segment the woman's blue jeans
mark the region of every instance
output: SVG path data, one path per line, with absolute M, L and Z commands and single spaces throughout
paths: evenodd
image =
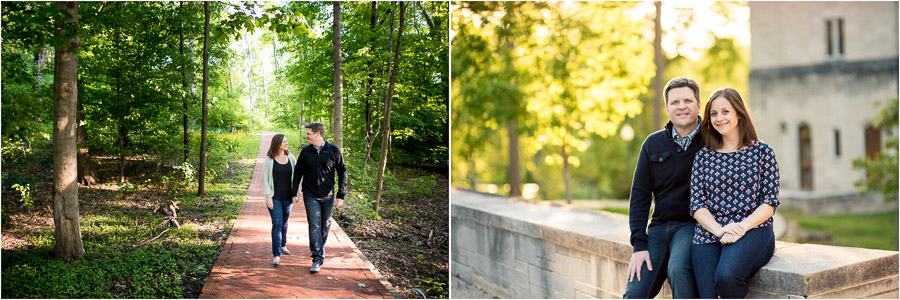
M 281 256 L 281 247 L 286 247 L 286 240 L 288 225 L 288 219 L 290 215 L 293 204 L 293 201 L 284 201 L 272 199 L 273 205 L 273 209 L 268 209 L 272 222 L 272 228 L 271 232 L 272 240 L 272 248 L 273 256 L 277 257 Z
M 331 219 L 334 201 L 334 197 L 327 197 L 321 202 L 310 196 L 303 195 L 309 228 L 309 238 L 310 250 L 312 254 L 313 261 L 323 262 L 325 255 L 324 246 L 326 242 L 331 223 Z
M 648 247 L 653 271 L 649 271 L 645 263 L 641 268 L 641 282 L 635 278 L 627 284 L 626 291 L 622 298 L 654 298 L 659 292 L 664 282 L 668 278 L 669 284 L 672 289 L 674 298 L 697 298 L 697 285 L 694 280 L 691 260 L 691 242 L 694 232 L 695 221 L 669 221 L 648 229 Z
M 751 277 L 773 257 L 775 248 L 774 232 L 771 226 L 748 230 L 736 243 L 725 245 L 717 243 L 699 245 L 692 244 L 692 261 L 700 298 L 713 299 L 718 297 L 725 298 L 745 298 L 749 292 L 747 281 Z

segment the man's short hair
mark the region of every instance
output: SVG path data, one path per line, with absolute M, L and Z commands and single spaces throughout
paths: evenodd
M 324 137 L 324 125 L 320 122 L 313 122 L 306 125 L 305 128 L 310 129 L 312 133 L 318 133 L 322 136 Z
M 664 102 L 667 107 L 668 103 L 668 92 L 672 89 L 682 87 L 688 87 L 692 89 L 694 93 L 695 99 L 699 103 L 700 99 L 699 94 L 699 86 L 696 81 L 690 78 L 686 77 L 677 77 L 670 80 L 666 85 L 664 89 Z

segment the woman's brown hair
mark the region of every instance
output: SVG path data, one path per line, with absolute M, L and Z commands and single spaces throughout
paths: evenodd
M 272 138 L 271 142 L 270 147 L 267 153 L 268 157 L 272 158 L 274 159 L 277 154 L 276 152 L 280 149 L 280 145 L 283 143 L 285 136 L 284 134 L 277 134 Z M 290 154 L 289 150 L 284 150 L 284 154 L 286 155 Z
M 710 117 L 710 112 L 713 101 L 720 97 L 730 102 L 735 112 L 739 118 L 737 127 L 740 131 L 741 137 L 740 145 L 748 147 L 751 147 L 758 138 L 753 124 L 749 114 L 739 93 L 734 88 L 726 87 L 714 90 L 709 97 L 704 111 L 701 125 L 703 130 L 703 138 L 707 148 L 715 151 L 721 149 L 724 145 L 722 135 L 712 127 L 712 121 Z

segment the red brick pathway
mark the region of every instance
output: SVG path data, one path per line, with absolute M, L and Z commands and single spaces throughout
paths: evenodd
M 263 132 L 254 173 L 248 192 L 248 198 L 243 205 L 229 237 L 212 270 L 199 298 L 327 298 L 338 299 L 361 298 L 392 298 L 391 292 L 378 279 L 377 271 L 370 268 L 371 264 L 361 258 L 354 244 L 333 220 L 328 240 L 325 246 L 326 258 L 320 273 L 310 275 L 311 256 L 308 239 L 308 228 L 304 206 L 301 201 L 294 205 L 289 221 L 287 248 L 291 251 L 292 255 L 282 255 L 281 264 L 277 267 L 272 265 L 271 242 L 271 220 L 264 202 L 262 173 L 266 151 L 275 132 Z M 302 143 L 299 137 L 289 137 L 293 146 Z

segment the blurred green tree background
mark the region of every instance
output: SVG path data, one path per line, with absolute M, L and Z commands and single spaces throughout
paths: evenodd
M 499 194 L 521 194 L 524 198 L 554 199 L 628 199 L 638 151 L 644 138 L 661 127 L 654 126 L 654 116 L 663 124 L 667 121 L 664 106 L 656 116 L 653 106 L 662 102 L 655 92 L 653 79 L 657 74 L 654 54 L 657 50 L 664 54 L 663 84 L 675 76 L 693 77 L 701 86 L 701 108 L 711 90 L 728 85 L 746 94 L 749 75 L 749 10 L 746 3 L 732 2 L 698 3 L 662 3 L 660 11 L 661 40 L 658 49 L 654 43 L 657 10 L 653 2 L 454 2 L 451 29 L 452 81 L 452 185 Z M 521 184 L 522 190 L 513 189 Z

